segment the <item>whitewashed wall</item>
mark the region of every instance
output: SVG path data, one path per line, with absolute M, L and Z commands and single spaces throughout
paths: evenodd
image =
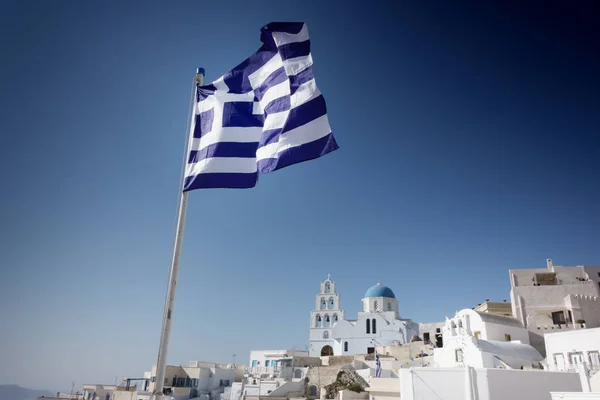
M 476 369 L 472 370 L 471 382 L 473 388 L 478 392 L 474 398 L 481 400 L 549 400 L 551 391 L 561 391 L 566 392 L 581 391 L 581 382 L 578 374 L 557 372 L 492 369 Z M 454 400 L 463 400 L 468 398 L 467 390 L 466 368 L 412 368 L 400 370 L 400 388 L 402 400 L 429 400 L 433 399 Z
M 552 371 L 557 370 L 566 370 L 577 367 L 571 363 L 571 355 L 574 353 L 581 353 L 584 363 L 586 363 L 590 369 L 600 369 L 598 362 L 600 357 L 600 328 L 586 329 L 547 334 L 543 337 L 545 338 L 548 369 Z

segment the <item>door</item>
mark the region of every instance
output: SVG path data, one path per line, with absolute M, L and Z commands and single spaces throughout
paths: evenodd
M 553 357 L 557 372 L 558 371 L 564 371 L 565 369 L 565 362 L 564 355 L 560 353 L 558 353 L 553 355 Z
M 571 353 L 569 354 L 569 358 L 571 366 L 575 367 L 581 365 L 583 362 L 583 354 L 578 352 L 579 353 Z
M 596 368 L 600 367 L 600 353 L 597 351 L 592 351 L 588 353 L 590 366 L 592 367 L 596 367 Z

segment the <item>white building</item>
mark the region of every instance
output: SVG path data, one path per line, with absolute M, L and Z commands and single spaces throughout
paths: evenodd
M 300 357 L 309 357 L 309 351 L 293 350 L 251 350 L 248 371 L 250 374 L 265 374 L 269 375 L 279 373 L 283 368 L 294 366 L 294 360 Z
M 419 331 L 419 336 L 425 344 L 430 344 L 434 347 L 443 347 L 443 339 L 442 330 L 445 325 L 445 322 L 437 322 L 433 323 L 418 323 Z
M 365 354 L 373 353 L 376 346 L 409 343 L 411 337 L 418 334 L 418 325 L 408 319 L 400 319 L 397 300 L 392 290 L 384 285 L 378 284 L 368 289 L 362 301 L 363 307 L 363 312 L 359 312 L 357 320 L 347 320 L 340 304 L 340 297 L 336 290 L 335 283 L 328 278 L 321 285 L 321 290 L 316 296 L 315 310 L 311 311 L 310 332 L 310 356 L 317 356 Z
M 600 328 L 593 329 L 573 330 L 560 332 L 548 333 L 544 335 L 546 347 L 547 361 L 547 366 L 550 371 L 568 371 L 577 370 L 582 364 L 586 364 L 588 368 L 593 371 L 600 370 Z
M 244 374 L 244 368 L 229 364 L 220 364 L 198 361 L 190 361 L 189 366 L 173 365 L 167 365 L 165 374 L 164 387 L 165 392 L 175 395 L 185 395 L 189 398 L 205 395 L 212 400 L 216 400 L 220 399 L 220 394 L 224 392 L 226 388 L 231 387 L 234 382 L 241 382 Z M 152 392 L 155 387 L 156 365 L 154 365 L 151 372 L 146 372 L 143 376 L 149 380 L 147 391 Z
M 579 374 L 566 372 L 552 372 L 541 370 L 523 370 L 476 368 L 469 367 L 451 368 L 424 368 L 414 367 L 399 369 L 399 379 L 400 399 L 405 400 L 432 400 L 436 399 L 451 400 L 547 400 L 551 398 L 550 392 L 581 392 L 582 386 Z
M 469 309 L 465 309 L 456 313 L 455 317 L 447 320 L 443 332 L 444 347 L 435 349 L 434 360 L 439 367 L 461 367 L 466 366 L 482 368 L 503 368 L 518 369 L 538 364 L 543 358 L 529 343 L 529 337 L 528 332 L 519 321 L 514 318 L 495 314 L 479 312 Z
M 547 268 L 538 269 L 510 270 L 511 298 L 513 316 L 519 320 L 530 332 L 530 342 L 538 351 L 545 353 L 545 348 L 543 338 L 544 334 L 560 330 L 600 327 L 600 267 L 590 267 L 586 266 L 566 267 L 553 265 L 552 260 L 547 259 Z

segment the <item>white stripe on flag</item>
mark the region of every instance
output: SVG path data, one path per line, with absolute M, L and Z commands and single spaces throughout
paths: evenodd
M 283 64 L 285 70 L 288 76 L 296 75 L 312 65 L 313 63 L 311 54 L 306 55 L 308 56 L 303 56 L 285 60 Z
M 274 100 L 290 94 L 290 84 L 288 79 L 276 85 L 272 86 L 266 91 L 261 100 L 260 103 L 263 109 L 272 101 Z
M 299 33 L 295 34 L 288 33 L 284 32 L 274 32 L 273 37 L 278 47 L 290 43 L 299 42 L 303 42 L 309 39 L 309 35 L 308 28 L 305 23 Z
M 193 164 L 188 164 L 186 168 L 186 176 L 195 176 L 204 173 L 252 173 L 257 171 L 257 165 L 255 159 L 251 158 L 243 158 L 227 157 L 225 158 L 211 158 L 205 159 Z
M 282 128 L 287 120 L 290 110 L 288 110 L 277 113 L 268 114 L 265 119 L 264 126 L 264 131 L 275 129 Z
M 240 143 L 255 142 L 259 142 L 262 132 L 262 127 L 227 127 L 219 128 L 218 125 L 214 125 L 213 130 L 200 139 L 194 138 L 192 141 L 192 145 L 191 150 L 201 150 L 213 144 L 221 142 L 235 142 Z
M 314 79 L 311 80 L 301 85 L 291 97 L 290 102 L 292 108 L 296 107 L 307 102 L 312 99 L 317 97 L 321 95 L 321 93 L 316 86 L 316 83 Z
M 281 135 L 278 142 L 271 143 L 258 149 L 257 152 L 257 160 L 272 158 L 276 158 L 279 153 L 288 149 L 312 142 L 321 138 L 331 133 L 327 115 L 322 116 L 305 124 Z
M 249 81 L 252 88 L 257 88 L 264 83 L 265 79 L 275 71 L 283 66 L 283 62 L 278 52 L 273 57 L 257 70 L 248 76 Z

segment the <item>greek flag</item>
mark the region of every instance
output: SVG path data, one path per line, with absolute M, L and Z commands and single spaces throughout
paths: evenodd
M 329 125 L 324 99 L 317 87 L 313 76 L 308 29 L 304 23 L 271 23 L 261 28 L 261 48 L 238 66 L 210 84 L 198 87 L 191 130 L 184 185 L 184 191 L 205 188 L 249 188 L 255 186 L 259 175 L 277 170 L 287 166 L 320 157 L 338 148 Z
M 379 355 L 376 353 L 375 352 L 376 356 L 376 377 L 380 377 L 381 375 L 381 363 Z

